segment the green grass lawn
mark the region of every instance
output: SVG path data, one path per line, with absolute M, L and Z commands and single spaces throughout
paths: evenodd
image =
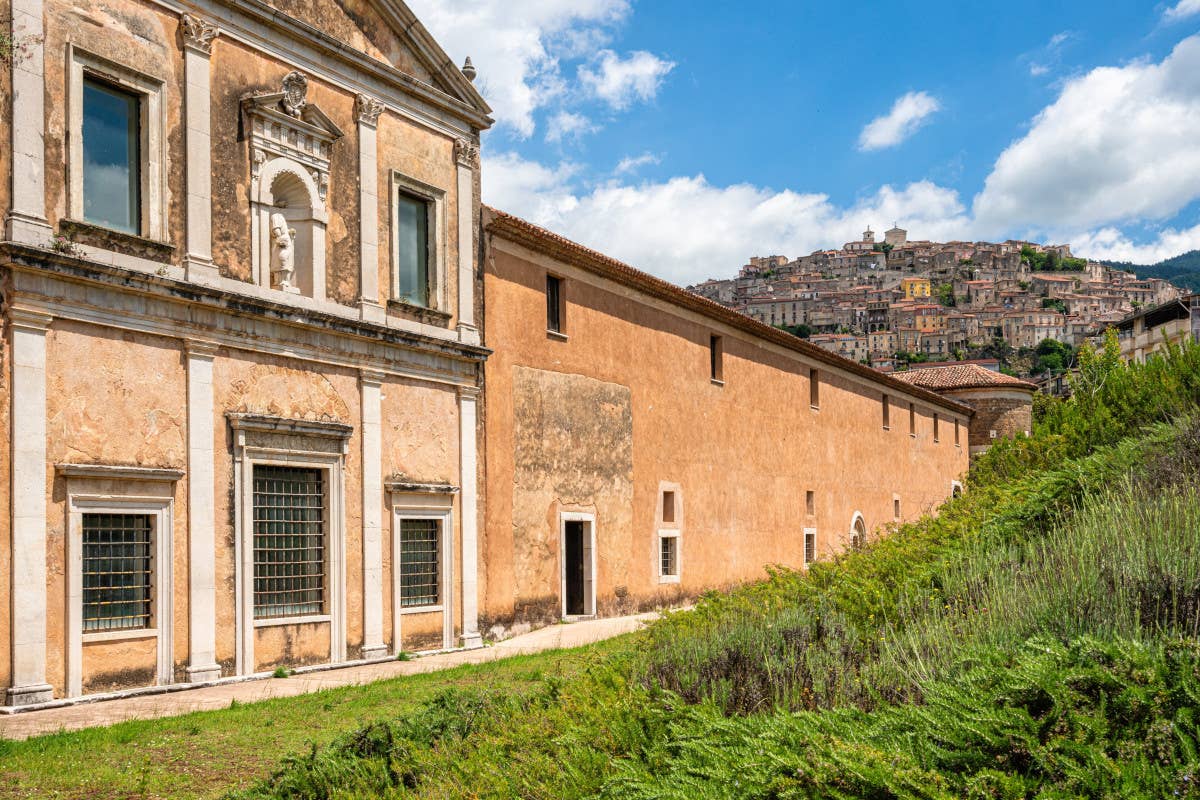
M 504 691 L 520 693 L 542 686 L 548 678 L 569 678 L 606 653 L 624 645 L 616 639 L 577 649 L 543 653 L 350 687 L 162 719 L 124 722 L 108 727 L 48 735 L 21 741 L 0 740 L 0 798 L 207 798 L 215 798 L 267 776 L 286 756 L 325 746 L 339 735 L 373 722 L 405 716 L 445 690 L 503 687 Z

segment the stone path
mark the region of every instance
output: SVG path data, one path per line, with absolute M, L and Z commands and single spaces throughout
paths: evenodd
M 486 648 L 425 656 L 407 662 L 393 661 L 297 674 L 285 679 L 265 679 L 226 683 L 175 692 L 127 697 L 0 716 L 0 738 L 21 739 L 49 733 L 109 725 L 131 719 L 148 719 L 179 715 L 204 710 L 227 708 L 233 700 L 244 703 L 298 695 L 341 686 L 365 684 L 384 679 L 443 670 L 465 664 L 476 664 L 554 649 L 582 646 L 636 630 L 659 616 L 657 612 L 632 616 L 581 621 L 544 628 L 506 640 Z

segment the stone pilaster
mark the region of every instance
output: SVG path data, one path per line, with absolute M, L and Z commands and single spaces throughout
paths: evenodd
M 47 315 L 13 308 L 10 313 L 12 342 L 11 451 L 12 556 L 11 595 L 12 610 L 11 645 L 12 684 L 6 693 L 7 704 L 15 706 L 44 702 L 53 699 L 53 689 L 46 681 L 47 643 L 47 561 L 46 538 L 47 511 L 46 490 L 47 459 L 46 388 L 46 335 L 52 319 Z
M 475 297 L 474 299 L 475 280 L 474 259 L 475 255 L 474 218 L 475 203 L 474 190 L 474 174 L 479 168 L 479 146 L 465 139 L 460 139 L 455 142 L 455 151 L 457 167 L 458 287 L 458 331 L 460 341 L 474 345 L 480 342 L 479 328 L 474 318 Z
M 380 298 L 379 281 L 379 212 L 377 146 L 377 129 L 378 119 L 383 110 L 382 102 L 361 93 L 356 100 L 356 113 L 358 124 L 360 188 L 360 242 L 361 256 L 360 279 L 360 311 L 362 320 L 384 322 L 386 315 Z
M 464 648 L 474 648 L 483 646 L 478 626 L 478 540 L 477 403 L 479 392 L 476 387 L 459 387 L 460 429 L 460 480 L 462 567 L 462 626 L 461 643 Z
M 360 373 L 362 456 L 362 527 L 363 583 L 363 658 L 383 657 L 387 651 L 383 638 L 383 613 L 384 605 L 382 568 L 383 484 L 381 405 L 383 374 L 364 370 Z
M 213 42 L 220 33 L 216 26 L 186 13 L 181 16 L 180 30 L 184 53 L 185 87 L 186 166 L 187 248 L 185 263 L 188 278 L 193 281 L 214 283 L 219 275 L 212 261 L 212 243 L 210 61 Z
M 187 352 L 188 509 L 189 623 L 189 665 L 186 671 L 190 682 L 203 682 L 220 678 L 221 671 L 216 659 L 216 598 L 215 571 L 216 545 L 214 508 L 216 499 L 215 476 L 213 361 L 217 351 L 215 343 L 190 340 L 186 342 Z
M 45 177 L 45 100 L 43 0 L 13 0 L 11 7 L 11 37 L 13 51 L 11 105 L 11 208 L 5 220 L 5 235 L 7 239 L 45 247 L 53 233 L 46 218 Z

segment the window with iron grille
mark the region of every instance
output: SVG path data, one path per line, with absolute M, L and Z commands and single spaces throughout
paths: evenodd
M 805 564 L 813 563 L 816 559 L 816 533 L 808 530 L 804 535 L 804 558 Z
M 150 515 L 89 513 L 83 515 L 82 530 L 83 630 L 87 632 L 150 628 L 152 619 L 152 541 L 153 523 Z
M 660 576 L 665 577 L 679 577 L 679 537 L 675 535 L 660 535 Z
M 254 495 L 253 499 L 254 527 L 254 617 L 271 618 L 320 614 L 325 610 L 326 566 L 326 532 L 324 472 L 319 469 L 259 465 L 254 467 Z
M 400 541 L 401 607 L 414 607 L 438 605 L 440 597 L 440 522 L 434 519 L 402 519 Z

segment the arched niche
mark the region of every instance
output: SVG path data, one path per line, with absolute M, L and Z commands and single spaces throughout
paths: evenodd
M 291 159 L 279 157 L 270 160 L 261 167 L 251 200 L 256 282 L 260 285 L 319 299 L 325 298 L 325 246 L 328 215 L 318 187 L 306 169 Z M 292 274 L 289 280 L 285 270 L 285 250 L 289 245 Z
M 251 158 L 250 193 L 254 281 L 260 286 L 324 300 L 327 211 L 326 202 L 330 180 L 332 146 L 343 134 L 319 108 L 307 100 L 308 79 L 302 73 L 292 72 L 283 78 L 280 92 L 250 96 L 241 101 Z

